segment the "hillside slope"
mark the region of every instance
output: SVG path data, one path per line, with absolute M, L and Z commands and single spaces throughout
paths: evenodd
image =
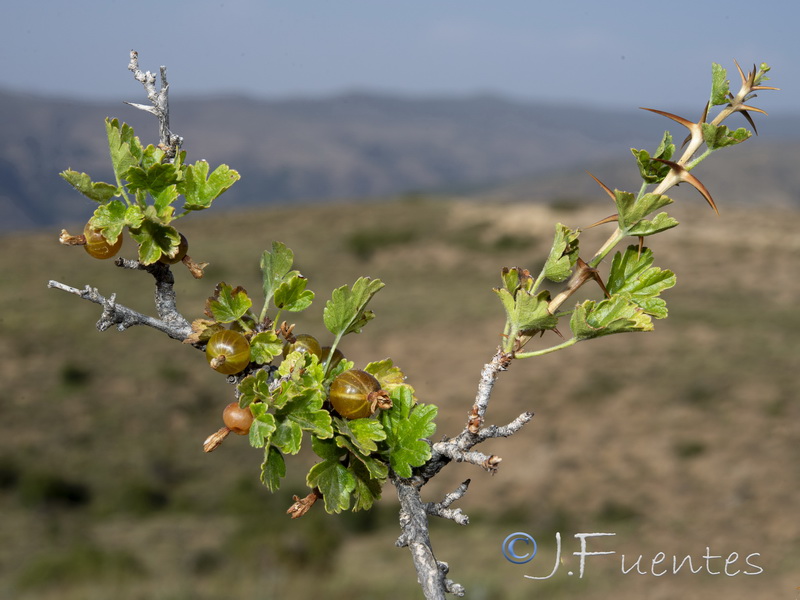
M 459 504 L 473 524 L 434 523 L 433 547 L 474 597 L 520 599 L 541 595 L 556 599 L 713 598 L 736 600 L 793 596 L 800 556 L 800 527 L 795 513 L 800 486 L 796 365 L 800 356 L 797 265 L 799 213 L 735 208 L 716 193 L 722 215 L 717 219 L 699 198 L 673 207 L 681 226 L 653 240 L 657 265 L 676 270 L 679 285 L 666 294 L 671 317 L 649 334 L 612 336 L 511 367 L 496 386 L 488 420 L 502 425 L 524 410 L 535 411 L 534 421 L 518 435 L 480 448 L 505 459 L 494 478 L 469 465 L 452 465 L 426 489 L 425 498 L 433 501 L 471 477 L 470 491 Z M 313 597 L 323 577 L 326 598 L 404 599 L 418 595 L 407 550 L 393 547 L 398 532 L 392 488 L 374 512 L 354 517 L 324 515 L 321 510 L 293 522 L 283 514 L 292 494 L 304 494 L 302 474 L 313 459 L 305 454 L 288 459 L 290 473 L 279 494 L 270 496 L 258 483 L 260 455 L 237 437 L 209 456 L 199 450 L 203 439 L 219 427 L 220 412 L 233 391 L 199 353 L 150 330 L 94 331 L 99 307 L 44 286 L 49 278 L 81 287 L 89 282 L 124 304 L 152 313 L 149 277 L 90 259 L 80 249 L 59 247 L 55 232 L 0 237 L 0 272 L 13 284 L 0 287 L 0 372 L 4 435 L 0 438 L 1 596 L 20 599 L 139 598 Z M 213 262 L 204 281 L 176 269 L 178 305 L 189 318 L 201 316 L 204 300 L 219 280 L 259 290 L 258 256 L 276 238 L 288 243 L 318 297 L 309 314 L 298 320 L 298 328 L 325 338 L 318 318 L 331 289 L 367 274 L 388 283 L 372 304 L 378 318 L 342 347 L 358 366 L 390 355 L 406 372 L 420 399 L 440 405 L 436 437 L 460 432 L 472 402 L 480 368 L 492 356 L 502 327 L 502 308 L 492 291 L 505 264 L 537 268 L 549 248 L 554 222 L 583 226 L 608 214 L 605 198 L 581 208 L 512 203 L 490 208 L 480 202 L 448 202 L 419 198 L 397 202 L 247 211 L 197 218 L 184 227 L 195 258 Z M 712 554 L 748 556 L 765 570 L 760 576 L 620 574 L 619 554 L 644 555 L 643 569 L 657 553 L 695 557 L 695 567 L 709 547 Z M 568 568 L 576 532 L 611 531 L 617 536 L 594 547 L 617 551 L 617 557 L 590 557 L 585 580 L 562 573 L 547 582 L 524 579 L 551 571 L 555 531 L 561 532 Z M 520 567 L 504 560 L 498 548 L 513 531 L 528 531 L 541 542 L 541 559 Z M 594 228 L 581 237 L 585 248 L 596 244 L 604 232 Z
M 460 191 L 562 172 L 573 178 L 588 164 L 612 161 L 630 162 L 629 147 L 655 148 L 664 128 L 675 124 L 637 109 L 613 111 L 585 107 L 524 103 L 491 96 L 431 99 L 355 94 L 327 98 L 268 101 L 240 97 L 186 98 L 173 89 L 171 100 L 171 126 L 184 137 L 189 160 L 204 158 L 214 164 L 225 163 L 240 171 L 243 179 L 222 200 L 219 207 L 256 206 L 302 200 L 327 201 L 342 198 L 386 196 L 418 191 Z M 153 117 L 120 103 L 93 104 L 0 91 L 0 233 L 30 227 L 83 221 L 92 204 L 78 195 L 57 174 L 68 167 L 83 171 L 102 181 L 111 179 L 103 122 L 107 115 L 131 123 L 145 144 L 155 142 L 156 126 Z M 761 151 L 766 165 L 786 164 L 784 157 L 797 155 L 800 136 L 800 118 L 774 117 L 759 119 Z M 798 170 L 781 166 L 785 178 L 774 178 L 772 172 L 733 173 L 734 185 L 777 188 L 785 196 L 798 188 Z M 139 101 L 138 90 L 132 86 L 131 101 Z

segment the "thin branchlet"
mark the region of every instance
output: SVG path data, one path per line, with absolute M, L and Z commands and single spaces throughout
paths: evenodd
M 169 87 L 165 65 L 160 67 L 161 88 L 156 90 L 156 76 L 149 71 L 143 72 L 139 67 L 138 52 L 131 50 L 128 69 L 134 74 L 134 78 L 142 84 L 152 105 L 151 106 L 129 102 L 124 102 L 133 107 L 155 115 L 159 122 L 159 145 L 166 153 L 167 158 L 171 161 L 175 158 L 183 142 L 183 138 L 171 132 L 169 125 L 169 104 L 168 97 Z

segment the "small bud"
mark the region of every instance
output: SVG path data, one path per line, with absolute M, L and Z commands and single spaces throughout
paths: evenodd
M 498 471 L 499 464 L 502 460 L 502 458 L 496 455 L 492 455 L 485 461 L 482 466 L 493 475 Z
M 482 423 L 482 420 L 479 415 L 477 406 L 473 406 L 468 421 L 468 431 L 473 434 L 477 434 L 479 430 Z

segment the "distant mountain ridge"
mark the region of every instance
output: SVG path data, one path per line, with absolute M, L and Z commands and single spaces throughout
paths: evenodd
M 609 110 L 586 107 L 521 102 L 488 95 L 446 98 L 411 98 L 362 93 L 315 99 L 260 100 L 239 96 L 184 99 L 174 93 L 171 99 L 171 124 L 174 131 L 184 137 L 189 160 L 205 158 L 214 166 L 223 162 L 240 171 L 243 179 L 218 201 L 223 206 L 257 205 L 298 200 L 331 201 L 340 198 L 385 196 L 415 191 L 505 190 L 505 195 L 527 195 L 526 188 L 545 190 L 555 174 L 579 172 L 581 166 L 620 160 L 630 163 L 629 147 L 654 148 L 666 127 L 679 139 L 684 135 L 674 123 L 640 110 Z M 157 137 L 155 118 L 120 103 L 92 103 L 0 91 L 0 231 L 84 221 L 95 205 L 72 190 L 57 174 L 67 168 L 88 172 L 95 179 L 112 181 L 103 126 L 105 116 L 117 117 L 133 125 L 143 142 L 152 143 Z M 777 203 L 784 203 L 800 185 L 791 160 L 800 151 L 800 116 L 766 118 L 755 114 L 760 134 L 758 152 L 770 170 L 780 157 L 781 184 L 786 187 Z M 747 164 L 754 165 L 751 146 Z M 563 190 L 564 181 L 549 186 Z

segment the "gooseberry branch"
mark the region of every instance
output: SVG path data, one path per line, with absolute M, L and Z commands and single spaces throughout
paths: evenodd
M 436 406 L 419 404 L 401 372 L 388 359 L 356 371 L 336 346 L 344 334 L 358 332 L 374 316 L 365 306 L 384 283 L 366 277 L 335 291 L 322 319 L 336 341 L 324 350 L 313 336 L 292 333 L 293 326 L 265 316 L 271 298 L 280 314 L 306 309 L 314 296 L 299 271 L 291 271 L 293 253 L 278 241 L 261 258 L 266 301 L 259 317 L 250 311 L 253 302 L 243 289 L 220 283 L 206 305 L 207 320 L 188 321 L 177 309 L 173 274 L 168 263 L 183 262 L 198 279 L 203 270 L 186 255 L 187 240 L 175 230 L 167 231 L 173 197 L 164 194 L 165 189 L 191 197 L 184 214 L 205 208 L 240 177 L 224 165 L 207 178 L 208 164 L 182 165 L 181 138 L 170 131 L 166 69 L 161 66 L 161 90 L 155 88 L 155 75 L 139 70 L 137 52 L 131 51 L 129 68 L 143 85 L 153 106 L 127 103 L 158 117 L 161 144 L 157 153 L 150 147 L 130 152 L 132 130 L 111 121 L 107 126 L 118 186 L 91 181 L 88 175 L 70 171 L 65 179 L 85 195 L 101 204 L 93 219 L 103 232 L 97 259 L 113 256 L 114 247 L 105 248 L 126 226 L 142 248 L 155 250 L 135 260 L 119 258 L 113 262 L 122 269 L 147 271 L 154 278 L 156 319 L 117 303 L 115 293 L 106 298 L 88 284 L 83 290 L 52 280 L 47 285 L 103 306 L 96 328 L 124 330 L 136 325 L 148 326 L 207 353 L 209 364 L 237 386 L 234 402 L 225 409 L 225 426 L 205 440 L 204 451 L 215 450 L 230 432 L 248 436 L 252 445 L 266 449 L 261 480 L 273 491 L 285 473 L 284 454 L 300 451 L 287 431 L 312 432 L 312 446 L 321 459 L 306 477 L 312 494 L 296 500 L 287 512 L 296 519 L 322 498 L 329 513 L 351 508 L 351 488 L 342 499 L 332 493 L 331 472 L 353 482 L 359 474 L 363 495 L 371 483 L 392 481 L 400 502 L 398 547 L 409 548 L 420 586 L 427 600 L 444 600 L 446 594 L 464 596 L 464 587 L 448 578 L 449 564 L 435 558 L 427 518 L 434 516 L 467 526 L 469 517 L 451 506 L 468 492 L 468 479 L 438 502 L 422 502 L 420 490 L 448 464 L 465 462 L 495 474 L 502 459 L 473 449 L 486 440 L 513 436 L 532 420 L 533 412 L 524 412 L 505 425 L 486 424 L 486 415 L 497 378 L 515 361 L 563 349 L 579 342 L 610 334 L 652 330 L 651 318 L 666 318 L 666 307 L 658 294 L 674 284 L 674 273 L 652 266 L 652 251 L 643 247 L 643 239 L 678 225 L 666 212 L 645 219 L 673 201 L 663 193 L 684 181 L 696 188 L 716 213 L 717 207 L 707 190 L 689 171 L 712 151 L 744 141 L 751 132 L 719 126 L 724 118 L 738 111 L 753 125 L 748 111 L 765 112 L 747 104 L 757 90 L 778 89 L 762 85 L 768 65 L 745 75 L 736 64 L 743 86 L 735 96 L 729 92 L 724 70 L 715 64 L 711 100 L 696 123 L 662 111 L 647 108 L 690 129 L 689 148 L 677 162 L 670 161 L 675 148 L 667 131 L 657 152 L 634 151 L 644 183 L 637 195 L 610 189 L 594 178 L 616 205 L 617 213 L 592 225 L 617 223 L 615 230 L 587 264 L 580 258 L 577 238 L 580 232 L 558 224 L 552 252 L 536 280 L 525 268 L 507 268 L 502 271 L 503 287 L 495 289 L 507 313 L 501 345 L 481 371 L 475 398 L 461 433 L 432 443 Z M 293 430 L 282 420 L 284 440 L 271 438 L 279 425 L 270 405 L 280 400 L 283 410 L 298 397 L 307 402 L 299 412 L 306 427 Z M 537 335 L 552 331 L 559 335 L 558 319 L 570 315 L 571 338 L 545 349 L 523 352 L 523 347 Z M 598 283 L 602 301 L 586 300 L 569 311 L 558 310 L 586 282 Z M 638 238 L 639 244 L 616 254 L 605 282 L 596 267 L 625 238 Z M 131 183 L 141 206 L 114 204 L 112 197 L 126 193 L 122 178 Z M 546 279 L 567 288 L 553 297 L 537 288 Z M 82 237 L 61 233 L 64 245 L 86 245 L 88 228 Z M 713 121 L 706 123 L 709 106 L 727 105 Z M 415 456 L 401 461 L 388 439 L 390 435 L 404 453 Z M 146 207 L 144 188 L 160 201 Z M 415 422 L 411 435 L 394 421 Z M 354 503 L 353 509 L 370 508 L 379 491 L 365 504 Z M 707 152 L 689 162 L 704 143 Z M 297 392 L 280 399 L 285 386 Z M 169 247 L 155 246 L 171 235 Z M 279 368 L 271 363 L 283 352 Z
M 191 323 L 176 309 L 176 295 L 174 291 L 174 277 L 169 267 L 163 264 L 143 265 L 137 261 L 119 258 L 115 261 L 118 266 L 129 269 L 144 270 L 148 272 L 154 277 L 156 285 L 155 298 L 155 305 L 159 318 L 149 316 L 117 303 L 115 292 L 107 298 L 100 294 L 98 290 L 88 285 L 81 290 L 53 280 L 48 282 L 48 288 L 53 288 L 68 292 L 87 300 L 103 306 L 103 313 L 97 324 L 98 330 L 102 331 L 115 326 L 120 332 L 136 325 L 149 326 L 166 334 L 171 338 L 181 341 L 185 340 L 191 332 Z

